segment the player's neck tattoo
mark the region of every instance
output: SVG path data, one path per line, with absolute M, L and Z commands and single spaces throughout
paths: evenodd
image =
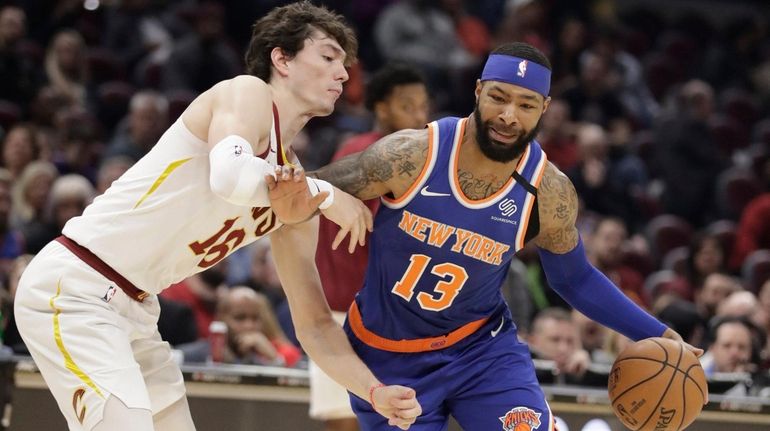
M 480 176 L 475 175 L 471 172 L 459 168 L 458 173 L 458 181 L 465 196 L 473 200 L 480 200 L 488 197 L 492 195 L 502 188 L 506 182 L 488 174 Z

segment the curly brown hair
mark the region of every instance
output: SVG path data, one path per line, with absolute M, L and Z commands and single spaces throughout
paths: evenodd
M 316 6 L 307 1 L 302 1 L 274 9 L 254 24 L 251 40 L 245 56 L 246 72 L 268 82 L 271 75 L 271 51 L 276 47 L 281 48 L 288 56 L 293 57 L 304 47 L 305 40 L 309 38 L 314 30 L 318 30 L 335 39 L 346 53 L 345 65 L 349 66 L 355 62 L 358 43 L 354 32 L 344 21 L 343 17 L 321 6 Z

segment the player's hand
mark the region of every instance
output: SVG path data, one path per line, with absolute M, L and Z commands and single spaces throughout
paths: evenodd
M 318 208 L 327 196 L 329 192 L 321 192 L 314 196 L 310 193 L 303 168 L 289 166 L 275 167 L 275 177 L 269 174 L 265 176 L 272 211 L 283 224 L 293 224 L 302 222 L 310 218 L 317 212 Z
M 702 356 L 704 352 L 703 349 L 697 348 L 685 342 L 681 336 L 671 328 L 667 328 L 662 337 L 665 338 L 671 339 L 678 342 L 682 343 L 685 348 L 694 354 L 698 357 Z
M 389 425 L 398 427 L 403 430 L 407 430 L 416 420 L 418 416 L 422 414 L 422 409 L 416 397 L 416 393 L 413 389 L 397 385 L 389 385 L 375 388 L 372 393 L 373 409 L 388 419 Z
M 365 242 L 367 231 L 371 232 L 373 227 L 373 221 L 371 212 L 362 201 L 340 190 L 335 188 L 334 193 L 334 199 L 332 205 L 328 208 L 321 211 L 323 215 L 340 227 L 340 231 L 337 234 L 332 244 L 332 248 L 336 250 L 348 234 L 350 235 L 350 240 L 348 248 L 348 253 L 353 253 L 357 244 L 363 246 Z

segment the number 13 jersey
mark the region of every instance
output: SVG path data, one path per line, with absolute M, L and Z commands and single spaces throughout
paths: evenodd
M 417 180 L 403 196 L 395 200 L 383 196 L 371 240 L 368 268 L 363 289 L 358 294 L 356 302 L 364 328 L 391 341 L 439 337 L 471 322 L 489 317 L 504 310 L 505 304 L 500 289 L 513 255 L 524 246 L 531 214 L 536 203 L 535 189 L 541 180 L 547 161 L 545 154 L 535 140 L 528 144 L 516 168 L 516 172 L 499 191 L 482 200 L 470 200 L 461 190 L 457 175 L 459 153 L 467 119 L 445 118 L 428 125 L 429 145 L 427 161 Z

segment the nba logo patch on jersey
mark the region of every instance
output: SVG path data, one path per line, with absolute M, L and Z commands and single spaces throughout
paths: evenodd
M 107 291 L 103 297 L 101 299 L 108 304 L 115 294 L 117 290 L 114 286 L 109 286 L 108 290 Z
M 527 60 L 523 60 L 519 63 L 518 67 L 517 76 L 524 78 L 526 73 L 528 61 Z
M 243 151 L 243 149 L 241 145 L 235 145 L 234 148 L 234 154 L 237 156 L 241 155 Z
M 540 418 L 541 414 L 527 407 L 520 406 L 512 409 L 504 416 L 499 418 L 503 424 L 502 427 L 504 431 L 530 431 L 538 429 L 541 424 Z

